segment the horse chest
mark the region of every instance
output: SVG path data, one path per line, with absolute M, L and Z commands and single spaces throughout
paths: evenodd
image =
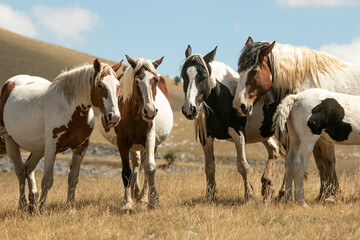
M 206 124 L 209 134 L 214 137 L 218 139 L 228 139 L 232 137 L 228 133 L 229 126 L 237 131 L 243 131 L 245 127 L 246 123 L 246 118 L 237 116 L 235 111 L 232 107 L 232 103 L 233 97 L 227 87 L 221 83 L 217 83 L 217 85 L 211 92 L 205 103 L 211 108 L 206 110 Z
M 152 126 L 152 122 L 148 122 L 144 120 L 141 119 L 137 120 L 132 120 L 125 118 L 123 118 L 115 129 L 115 131 L 118 137 L 118 144 L 121 144 L 126 143 L 130 149 L 132 147 L 135 145 L 141 145 L 144 147 L 146 146 L 147 136 Z
M 63 125 L 59 127 L 53 129 L 53 139 L 57 138 L 56 145 L 56 153 L 61 152 L 69 148 L 72 149 L 78 149 L 90 135 L 92 131 L 93 127 L 89 123 L 89 112 L 90 106 L 81 105 L 76 108 L 67 125 Z

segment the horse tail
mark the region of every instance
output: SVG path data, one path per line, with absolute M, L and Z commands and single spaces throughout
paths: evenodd
M 273 117 L 273 123 L 272 128 L 275 132 L 274 136 L 278 139 L 280 147 L 280 151 L 281 155 L 285 155 L 288 144 L 288 138 L 287 134 L 286 123 L 288 119 L 293 108 L 293 106 L 296 100 L 296 95 L 289 95 L 283 99 L 277 108 L 277 109 Z
M 202 105 L 199 109 L 199 112 L 197 117 L 195 120 L 195 140 L 197 141 L 199 137 L 199 139 L 202 144 L 205 145 L 207 134 L 206 124 L 205 117 L 204 107 Z

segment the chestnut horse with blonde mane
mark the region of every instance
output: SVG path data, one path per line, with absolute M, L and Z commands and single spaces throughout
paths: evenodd
M 139 197 L 138 177 L 141 161 L 144 163 L 145 177 L 144 190 L 149 186 L 148 199 L 148 207 L 152 208 L 160 204 L 159 195 L 155 185 L 155 179 L 156 165 L 154 155 L 159 144 L 163 142 L 170 133 L 173 125 L 173 116 L 166 84 L 165 79 L 156 72 L 156 68 L 161 64 L 163 58 L 153 62 L 147 59 L 141 58 L 134 60 L 126 56 L 130 65 L 123 74 L 120 79 L 119 106 L 122 118 L 117 126 L 112 129 L 107 128 L 104 124 L 100 124 L 100 130 L 103 136 L 110 142 L 118 147 L 122 162 L 122 177 L 124 185 L 124 201 L 123 211 L 128 211 L 133 209 L 133 204 L 132 197 L 146 202 L 144 192 Z M 130 153 L 133 166 L 133 173 L 130 167 L 129 158 Z M 140 159 L 140 152 L 142 152 L 142 159 Z M 102 119 L 100 123 L 105 123 Z
M 277 103 L 288 94 L 292 94 L 300 92 L 310 88 L 321 88 L 336 92 L 354 95 L 360 95 L 360 65 L 345 62 L 329 54 L 312 50 L 308 48 L 267 42 L 255 42 L 249 37 L 239 59 L 238 66 L 238 70 L 240 77 L 233 102 L 233 108 L 242 116 L 250 116 L 253 112 L 253 106 L 259 99 L 268 98 L 264 95 L 269 92 L 274 92 L 278 95 Z M 319 194 L 317 200 L 325 199 L 334 196 L 338 190 L 338 182 L 335 170 L 335 156 L 333 143 L 328 142 L 320 138 L 314 147 L 313 152 L 320 175 L 321 185 Z
M 107 64 L 102 64 L 96 59 L 93 64 L 80 67 L 61 73 L 52 83 L 43 78 L 26 75 L 18 75 L 7 80 L 1 89 L 0 108 L 0 129 L 5 140 L 6 150 L 14 164 L 19 183 L 20 194 L 19 205 L 21 209 L 25 209 L 27 202 L 25 195 L 25 180 L 28 179 L 29 189 L 29 207 L 31 211 L 36 207 L 38 195 L 33 171 L 41 158 L 45 157 L 44 173 L 41 185 L 40 209 L 43 209 L 48 192 L 53 183 L 53 171 L 56 154 L 72 148 L 73 153 L 68 180 L 68 186 L 67 205 L 73 206 L 75 198 L 75 189 L 78 181 L 80 165 L 88 146 L 89 138 L 94 126 L 94 114 L 91 106 L 98 108 L 103 115 L 107 126 L 112 127 L 116 126 L 120 119 L 120 113 L 118 108 L 117 93 L 119 85 L 115 71 L 121 66 L 121 62 L 112 67 Z M 20 148 L 32 152 L 24 164 L 21 157 Z

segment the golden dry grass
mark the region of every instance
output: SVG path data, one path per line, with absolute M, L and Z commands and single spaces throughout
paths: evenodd
M 191 164 L 187 166 L 189 173 L 167 174 L 158 174 L 156 179 L 163 206 L 155 210 L 147 210 L 146 205 L 136 204 L 133 214 L 125 214 L 120 211 L 122 199 L 123 189 L 121 178 L 95 177 L 81 176 L 77 191 L 76 204 L 75 209 L 65 209 L 67 182 L 66 176 L 56 176 L 54 185 L 49 194 L 45 213 L 32 215 L 20 213 L 17 209 L 18 194 L 17 189 L 17 181 L 14 173 L 0 173 L 0 225 L 1 239 L 168 239 L 316 239 L 360 239 L 360 210 L 359 206 L 360 180 L 360 173 L 344 171 L 339 176 L 342 188 L 341 201 L 334 205 L 327 205 L 315 204 L 313 200 L 318 192 L 318 174 L 311 174 L 305 185 L 305 191 L 308 204 L 307 208 L 294 204 L 264 204 L 260 199 L 260 177 L 263 166 L 254 167 L 254 173 L 251 179 L 258 199 L 250 203 L 245 204 L 243 200 L 243 184 L 240 176 L 233 165 L 217 164 L 218 198 L 214 204 L 204 202 L 205 184 L 204 172 L 196 170 L 203 165 Z M 277 181 L 276 190 L 279 187 L 283 169 L 279 164 L 276 175 Z M 40 179 L 41 173 L 36 175 Z

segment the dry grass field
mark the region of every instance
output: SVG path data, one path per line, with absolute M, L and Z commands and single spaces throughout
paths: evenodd
M 317 196 L 319 188 L 319 179 L 314 160 L 310 160 L 310 175 L 305 184 L 305 196 L 309 207 L 304 207 L 291 203 L 285 204 L 263 203 L 260 194 L 261 186 L 260 179 L 264 167 L 263 162 L 267 156 L 265 148 L 260 143 L 247 146 L 248 159 L 254 160 L 258 164 L 252 165 L 253 173 L 250 178 L 256 192 L 256 200 L 245 204 L 243 196 L 243 184 L 234 162 L 216 160 L 217 173 L 218 198 L 213 204 L 205 201 L 205 178 L 203 161 L 198 157 L 203 155 L 199 143 L 195 142 L 193 122 L 185 119 L 180 110 L 183 99 L 182 85 L 174 85 L 173 79 L 167 79 L 174 113 L 174 131 L 159 150 L 163 154 L 171 151 L 180 154 L 185 153 L 194 157 L 196 161 L 185 159 L 176 161 L 174 167 L 180 171 L 166 172 L 162 170 L 157 170 L 156 181 L 163 207 L 149 211 L 144 204 L 136 203 L 133 213 L 122 213 L 123 184 L 121 177 L 95 176 L 80 176 L 74 209 L 65 208 L 67 185 L 67 175 L 55 175 L 55 182 L 49 193 L 45 212 L 41 214 L 23 213 L 17 210 L 18 186 L 16 177 L 13 172 L 6 173 L 0 172 L 0 239 L 360 239 L 360 147 L 337 147 L 337 168 L 341 190 L 337 204 L 322 204 L 314 203 L 313 199 Z M 0 29 L 0 59 L 1 83 L 13 75 L 27 73 L 45 77 L 51 80 L 59 74 L 62 69 L 88 62 L 92 62 L 95 57 L 57 46 L 23 37 Z M 236 152 L 232 143 L 216 141 L 215 146 L 215 155 L 219 158 L 234 157 Z M 120 159 L 105 157 L 86 157 L 82 164 L 94 164 L 120 167 Z M 276 168 L 275 189 L 279 190 L 284 169 L 283 164 L 278 164 Z M 95 143 L 107 143 L 96 128 L 90 140 Z M 37 172 L 38 187 L 43 173 Z M 70 156 L 61 156 L 61 160 L 68 160 Z
M 360 210 L 359 206 L 360 180 L 360 173 L 341 171 L 340 178 L 342 188 L 341 201 L 333 205 L 314 204 L 313 200 L 316 196 L 318 189 L 318 174 L 311 174 L 305 185 L 306 198 L 309 205 L 307 208 L 294 204 L 264 204 L 260 199 L 260 179 L 262 166 L 254 167 L 254 174 L 251 178 L 257 195 L 257 200 L 249 203 L 243 203 L 243 190 L 242 181 L 234 166 L 223 164 L 217 165 L 218 200 L 214 203 L 208 203 L 204 201 L 204 172 L 197 170 L 203 166 L 194 164 L 186 164 L 188 172 L 176 174 L 158 174 L 156 178 L 163 206 L 155 210 L 147 210 L 146 206 L 137 203 L 135 209 L 131 214 L 125 214 L 120 211 L 123 191 L 121 178 L 95 177 L 89 177 L 81 176 L 77 191 L 76 208 L 72 209 L 65 208 L 67 181 L 66 176 L 56 176 L 54 185 L 49 194 L 46 210 L 43 214 L 23 214 L 17 210 L 17 182 L 14 173 L 0 173 L 0 227 L 1 239 L 360 239 Z M 281 179 L 282 166 L 278 166 L 277 180 Z M 38 179 L 42 175 L 38 172 Z

